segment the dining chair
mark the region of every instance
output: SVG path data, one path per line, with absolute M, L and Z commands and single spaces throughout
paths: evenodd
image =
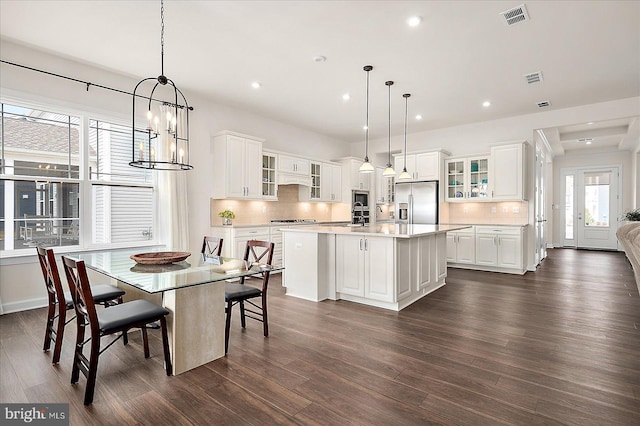
M 256 272 L 256 276 L 262 276 L 262 282 L 261 289 L 245 284 L 245 277 L 240 278 L 240 283 L 227 283 L 225 288 L 226 314 L 225 339 L 225 355 L 228 351 L 230 329 L 232 310 L 233 306 L 237 304 L 240 306 L 240 315 L 242 328 L 246 328 L 246 317 L 262 322 L 264 337 L 268 336 L 267 292 L 270 274 L 269 271 Z M 252 264 L 259 263 L 271 265 L 273 256 L 274 243 L 265 241 L 251 240 L 247 242 L 243 260 Z M 255 303 L 250 299 L 261 297 L 261 305 Z M 255 309 L 245 308 L 245 301 Z
M 39 261 L 43 275 L 48 296 L 48 304 L 47 321 L 44 340 L 43 351 L 50 350 L 51 342 L 54 341 L 54 349 L 52 361 L 53 365 L 59 363 L 64 333 L 64 327 L 76 317 L 74 316 L 66 320 L 66 311 L 73 309 L 73 299 L 70 292 L 64 292 L 55 259 L 54 250 L 41 247 L 37 247 L 37 252 Z M 123 302 L 122 296 L 126 293 L 121 289 L 111 285 L 97 285 L 92 288 L 94 302 L 105 306 L 105 307 Z
M 201 252 L 205 257 L 216 256 L 220 256 L 222 251 L 223 239 L 218 237 L 208 236 L 204 236 L 203 243 L 202 247 Z
M 171 312 L 156 304 L 146 300 L 140 299 L 113 306 L 108 309 L 97 311 L 85 266 L 84 261 L 64 256 L 62 258 L 66 275 L 72 295 L 77 318 L 77 335 L 72 369 L 71 384 L 78 383 L 80 371 L 87 379 L 84 401 L 84 405 L 92 404 L 97 373 L 98 357 L 129 330 L 133 328 L 140 328 L 142 332 L 144 352 L 145 358 L 150 358 L 146 325 L 159 321 L 161 328 L 166 373 L 169 377 L 172 372 L 166 321 L 166 316 Z M 105 346 L 101 350 L 101 337 L 111 335 L 121 333 Z M 83 348 L 86 343 L 90 343 L 90 353 L 88 359 L 83 352 Z M 85 341 L 85 328 L 89 327 L 90 337 Z

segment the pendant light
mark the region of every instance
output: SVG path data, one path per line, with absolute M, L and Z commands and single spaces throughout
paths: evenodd
M 367 73 L 366 88 L 366 112 L 365 135 L 365 156 L 364 161 L 360 167 L 359 170 L 360 173 L 373 173 L 375 169 L 369 161 L 368 156 L 368 148 L 369 126 L 369 73 L 373 68 L 371 65 L 363 66 L 363 70 Z
M 164 7 L 163 0 L 161 0 L 161 72 L 160 76 L 146 78 L 137 83 L 133 93 L 132 144 L 132 160 L 128 165 L 145 169 L 166 170 L 189 170 L 193 168 L 189 163 L 189 111 L 192 110 L 183 94 L 176 86 L 173 81 L 164 75 Z M 143 130 L 136 130 L 136 103 L 138 97 L 148 99 L 147 114 L 147 128 Z M 137 92 L 145 86 L 149 86 L 150 90 L 149 94 L 144 96 Z M 161 97 L 163 91 L 169 100 L 163 101 L 154 98 L 154 94 Z M 155 81 L 154 86 L 143 84 L 151 81 Z M 155 89 L 159 89 L 157 94 Z
M 409 180 L 413 177 L 407 172 L 406 164 L 407 160 L 407 137 L 408 115 L 408 98 L 412 95 L 407 93 L 402 95 L 405 99 L 405 112 L 404 135 L 404 165 L 403 170 L 397 180 Z
M 391 137 L 391 94 L 391 86 L 395 83 L 392 81 L 388 81 L 384 83 L 388 88 L 388 101 L 389 105 L 388 112 L 388 161 L 386 165 L 386 169 L 383 172 L 383 176 L 390 178 L 396 175 L 396 173 L 392 166 L 391 161 L 390 139 Z

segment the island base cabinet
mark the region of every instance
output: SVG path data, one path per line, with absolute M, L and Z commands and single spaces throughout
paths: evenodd
M 361 236 L 354 236 L 336 235 L 336 291 L 341 294 L 355 296 L 387 302 L 394 302 L 394 254 L 393 239 L 387 238 L 373 238 Z
M 446 234 L 442 232 L 407 238 L 396 238 L 389 236 L 372 236 L 367 233 L 352 234 L 340 233 L 322 233 L 292 228 L 283 230 L 284 262 L 284 283 L 287 295 L 315 301 L 327 299 L 344 300 L 397 311 L 402 309 L 444 285 L 447 274 L 446 251 Z

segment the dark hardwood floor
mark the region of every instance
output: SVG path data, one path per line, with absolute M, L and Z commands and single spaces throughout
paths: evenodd
M 503 424 L 640 425 L 640 300 L 629 264 L 622 253 L 554 249 L 536 272 L 521 276 L 450 269 L 446 286 L 398 313 L 342 301 L 314 303 L 285 296 L 277 275 L 270 287 L 270 338 L 263 338 L 260 324 L 251 320 L 243 333 L 237 316 L 233 318 L 229 356 L 178 376 L 167 377 L 162 367 L 162 348 L 158 330 L 150 331 L 151 359 L 144 360 L 139 333 L 131 333 L 129 347 L 118 343 L 101 355 L 94 404 L 87 408 L 82 405 L 85 380 L 74 386 L 69 384 L 75 324 L 68 325 L 60 366 L 50 365 L 51 353 L 41 352 L 46 314 L 44 309 L 0 316 L 0 399 L 4 402 L 70 402 L 70 424 L 256 424 L 360 424 L 393 425 L 444 424 L 489 425 Z

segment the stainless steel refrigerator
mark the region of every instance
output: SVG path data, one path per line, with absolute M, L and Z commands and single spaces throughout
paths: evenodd
M 439 190 L 438 181 L 420 181 L 418 182 L 396 182 L 395 187 L 395 209 L 396 223 L 413 224 L 438 224 L 439 211 L 438 210 Z

